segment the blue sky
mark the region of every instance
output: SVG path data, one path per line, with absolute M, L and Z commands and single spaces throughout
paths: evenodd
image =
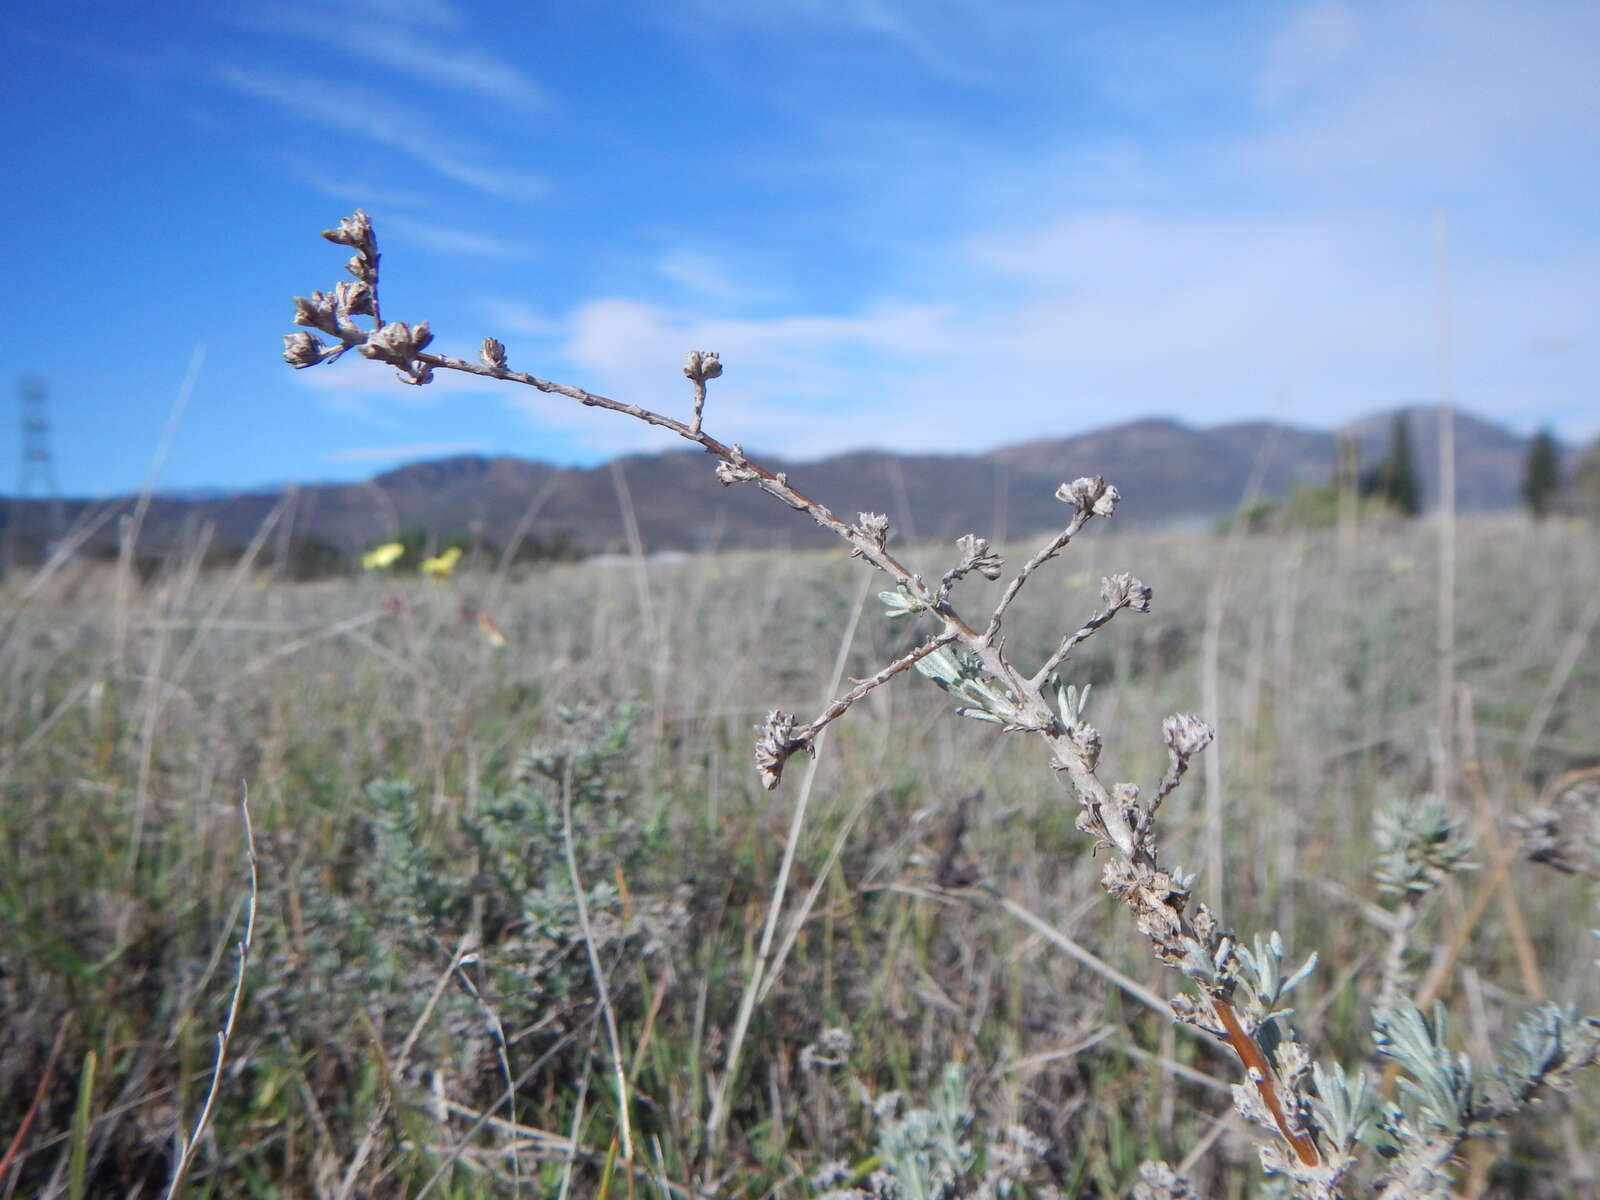
M 657 431 L 521 389 L 450 377 L 409 389 L 363 359 L 295 373 L 278 358 L 294 295 L 334 284 L 343 255 L 315 235 L 360 204 L 373 215 L 383 252 L 385 315 L 433 322 L 438 349 L 470 356 L 484 334 L 507 342 L 513 367 L 656 407 L 686 411 L 685 350 L 719 349 L 727 374 L 713 385 L 706 426 L 723 439 L 802 457 L 865 446 L 965 451 L 1159 414 L 1204 424 L 1268 416 L 1319 427 L 1438 394 L 1437 231 L 1446 227 L 1456 392 L 1462 405 L 1526 431 L 1545 423 L 1572 439 L 1600 435 L 1600 156 L 1600 6 L 1580 3 L 1015 3 L 1008 0 L 702 0 L 499 4 L 428 0 L 153 5 L 101 2 L 8 6 L 0 16 L 9 186 L 0 189 L 9 333 L 7 409 L 22 371 L 48 380 L 58 476 L 68 494 L 106 494 L 137 487 L 149 472 L 198 346 L 205 352 L 160 471 L 163 487 L 250 487 L 290 480 L 361 478 L 414 458 L 475 451 L 583 462 L 672 444 Z M 0 421 L 0 492 L 14 488 L 16 422 Z

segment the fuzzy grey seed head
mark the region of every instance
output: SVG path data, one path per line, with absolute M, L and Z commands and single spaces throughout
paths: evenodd
M 958 539 L 957 544 L 963 554 L 962 569 L 976 571 L 991 581 L 997 580 L 1002 570 L 1004 561 L 1001 556 L 992 552 L 988 539 L 969 533 Z
M 1115 610 L 1126 607 L 1141 613 L 1149 612 L 1153 590 L 1132 574 L 1120 573 L 1103 579 L 1101 586 L 1101 599 L 1106 608 Z
M 1105 517 L 1112 516 L 1119 497 L 1117 489 L 1104 481 L 1103 476 L 1082 477 L 1059 486 L 1055 494 L 1056 498 L 1075 507 L 1079 512 Z
M 367 255 L 375 253 L 376 245 L 369 217 L 363 210 L 358 208 L 351 217 L 342 218 L 337 229 L 322 230 L 322 236 L 331 242 L 349 246 Z
M 389 362 L 404 369 L 409 369 L 414 356 L 433 340 L 427 320 L 412 327 L 403 322 L 391 322 L 372 333 L 361 348 L 361 352 L 365 357 Z
M 325 348 L 324 343 L 313 334 L 304 331 L 283 336 L 284 344 L 283 359 L 297 370 L 320 363 Z
M 696 383 L 703 383 L 707 380 L 720 377 L 723 370 L 718 351 L 690 351 L 687 355 L 682 371 L 686 378 Z
M 433 376 L 433 367 L 416 361 L 416 355 L 431 342 L 432 336 L 427 322 L 423 321 L 412 327 L 403 322 L 391 322 L 371 333 L 359 348 L 360 353 L 367 358 L 388 363 L 398 369 L 401 382 L 419 386 L 429 383 Z
M 345 264 L 345 269 L 354 277 L 370 284 L 372 280 L 372 269 L 370 263 L 362 255 L 358 254 L 352 256 Z
M 341 312 L 352 315 L 373 315 L 372 289 L 366 282 L 359 280 L 341 281 L 335 285 L 335 303 Z
M 714 473 L 719 482 L 725 486 L 741 482 L 753 481 L 759 478 L 759 472 L 742 462 L 742 457 L 740 462 L 719 461 L 714 469 Z
M 1185 760 L 1204 750 L 1213 740 L 1214 730 L 1199 718 L 1189 714 L 1176 714 L 1167 718 L 1163 723 L 1163 734 L 1166 745 L 1173 755 Z
M 770 791 L 777 786 L 785 763 L 790 756 L 802 749 L 809 749 L 809 741 L 794 736 L 795 719 L 792 714 L 775 710 L 767 715 L 762 725 L 758 726 L 758 736 L 754 753 L 757 770 L 764 787 Z
M 479 354 L 480 361 L 483 365 L 492 369 L 502 370 L 506 368 L 506 351 L 503 343 L 492 337 L 485 337 L 482 343 Z
M 294 323 L 298 325 L 315 328 L 339 337 L 335 297 L 320 291 L 313 291 L 310 297 L 294 297 L 295 310 Z
M 858 527 L 864 536 L 880 549 L 884 548 L 890 528 L 890 522 L 885 514 L 861 511 L 858 515 Z
M 365 357 L 376 360 L 388 361 L 397 365 L 408 366 L 412 358 L 414 347 L 412 329 L 404 322 L 395 321 L 387 324 L 370 335 L 366 343 L 360 347 L 360 353 Z

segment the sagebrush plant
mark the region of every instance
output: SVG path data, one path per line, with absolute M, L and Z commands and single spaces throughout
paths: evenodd
M 384 320 L 379 297 L 379 253 L 371 221 L 361 209 L 322 236 L 355 252 L 346 265 L 353 278 L 295 301 L 298 332 L 285 337 L 284 359 L 297 369 L 332 362 L 351 350 L 396 369 L 403 383 L 425 386 L 438 370 L 453 370 L 536 388 L 661 427 L 705 450 L 722 485 L 751 485 L 835 534 L 893 586 L 880 594 L 888 617 L 924 623 L 929 631 L 914 647 L 846 688 L 809 720 L 772 710 L 759 728 L 753 755 L 762 784 L 773 790 L 794 755 L 815 752 L 822 731 L 875 690 L 913 666 L 958 700 L 958 713 L 1037 740 L 1078 805 L 1075 824 L 1107 858 L 1100 882 L 1126 908 L 1159 961 L 1182 974 L 1193 990 L 1170 1001 L 1173 1018 L 1232 1048 L 1245 1077 L 1233 1090 L 1236 1110 L 1261 1131 L 1262 1166 L 1295 1196 L 1333 1197 L 1364 1170 L 1364 1148 L 1381 1158 L 1369 1184 L 1385 1197 L 1443 1194 L 1449 1163 L 1465 1139 L 1491 1130 L 1546 1086 L 1562 1086 L 1600 1054 L 1600 1024 L 1551 1005 L 1525 1019 L 1496 1069 L 1478 1067 L 1448 1048 L 1443 1016 L 1426 1017 L 1404 994 L 1405 938 L 1419 901 L 1467 863 L 1456 826 L 1436 802 L 1401 804 L 1380 826 L 1379 881 L 1400 895 L 1383 1001 L 1371 1017 L 1376 1053 L 1398 1069 L 1401 1100 L 1393 1102 L 1365 1065 L 1320 1066 L 1290 1028 L 1285 998 L 1315 967 L 1316 955 L 1289 970 L 1283 940 L 1276 931 L 1240 938 L 1194 894 L 1195 877 L 1163 862 L 1156 834 L 1161 808 L 1214 733 L 1199 717 L 1177 713 L 1161 723 L 1168 768 L 1148 794 L 1134 782 L 1104 782 L 1099 773 L 1103 736 L 1087 719 L 1088 689 L 1062 678 L 1076 650 L 1121 613 L 1150 611 L 1153 590 L 1129 573 L 1111 574 L 1101 584 L 1099 609 L 1028 669 L 1005 642 L 1006 617 L 1021 589 L 1095 520 L 1113 516 L 1119 490 L 1096 475 L 1062 482 L 1055 495 L 1067 507 L 1063 527 L 1010 575 L 983 617 L 972 619 L 956 606 L 955 591 L 970 575 L 1000 583 L 1007 565 L 987 539 L 972 532 L 958 539 L 956 561 L 932 583 L 905 566 L 890 547 L 890 520 L 865 511 L 850 522 L 703 428 L 708 383 L 724 373 L 718 352 L 691 350 L 682 371 L 693 387 L 688 421 L 511 369 L 504 344 L 485 337 L 475 362 L 433 352 L 430 323 Z M 874 1186 L 884 1195 L 955 1196 L 978 1190 L 957 1121 L 959 1078 L 946 1077 L 944 1098 L 882 1133 L 885 1179 Z M 723 1085 L 737 1078 L 737 1056 L 775 928 L 770 918 L 727 1054 Z M 1152 1194 L 1183 1195 L 1187 1186 L 1171 1169 L 1152 1165 L 1142 1185 Z M 803 806 L 792 826 L 772 908 L 781 900 Z M 707 1125 L 714 1145 L 728 1097 L 719 1093 Z M 426 864 L 406 863 L 414 885 L 427 878 Z

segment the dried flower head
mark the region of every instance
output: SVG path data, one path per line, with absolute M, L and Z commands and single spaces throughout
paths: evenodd
M 1101 586 L 1101 599 L 1107 609 L 1129 608 L 1136 612 L 1149 613 L 1153 590 L 1131 574 L 1120 573 L 1103 579 Z
M 506 368 L 507 363 L 505 345 L 493 337 L 485 337 L 481 345 L 479 355 L 480 361 L 483 365 L 492 369 L 502 370 Z
M 294 297 L 295 312 L 294 324 L 318 329 L 340 337 L 336 295 L 314 290 L 309 297 Z
M 759 735 L 755 747 L 755 760 L 758 773 L 765 788 L 770 791 L 777 786 L 786 760 L 799 750 L 810 750 L 809 740 L 793 736 L 796 725 L 793 714 L 775 710 L 768 714 L 763 723 L 757 727 Z
M 870 512 L 860 512 L 858 516 L 857 529 L 880 550 L 884 548 L 890 528 L 890 522 L 885 514 Z
M 992 581 L 998 579 L 1004 564 L 1003 557 L 992 552 L 987 539 L 969 533 L 958 539 L 957 544 L 963 554 L 963 567 L 967 570 L 975 570 L 986 578 Z
M 1174 756 L 1186 760 L 1203 751 L 1213 740 L 1214 730 L 1198 717 L 1188 714 L 1176 714 L 1167 718 L 1163 723 L 1163 734 L 1166 745 Z
M 357 279 L 341 281 L 335 285 L 335 303 L 338 310 L 346 315 L 373 315 L 373 293 L 370 285 L 364 281 Z
M 313 334 L 303 331 L 288 335 L 283 335 L 284 345 L 283 357 L 286 362 L 297 369 L 313 366 L 320 362 L 327 348 L 323 342 Z
M 1106 483 L 1102 476 L 1081 477 L 1069 483 L 1064 483 L 1055 491 L 1056 498 L 1075 507 L 1079 512 L 1104 517 L 1111 517 L 1120 496 L 1116 488 Z
M 708 380 L 720 377 L 723 370 L 718 351 L 690 351 L 687 355 L 682 371 L 686 378 L 696 383 L 703 383 Z
M 331 242 L 350 246 L 365 255 L 370 255 L 376 253 L 376 243 L 370 219 L 364 210 L 357 208 L 352 216 L 341 219 L 338 229 L 322 230 L 322 236 Z
M 432 367 L 416 362 L 416 355 L 432 342 L 432 335 L 426 320 L 413 327 L 398 321 L 388 323 L 372 333 L 359 348 L 360 353 L 367 358 L 385 362 L 399 369 L 401 381 L 421 385 L 432 379 Z

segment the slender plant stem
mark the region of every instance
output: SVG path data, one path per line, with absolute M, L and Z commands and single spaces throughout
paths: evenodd
M 604 971 L 600 962 L 591 924 L 582 880 L 579 871 L 574 848 L 571 801 L 570 764 L 567 777 L 561 784 L 563 823 L 563 847 L 581 930 L 604 1019 L 611 1050 L 617 1090 L 624 1159 L 630 1164 L 634 1161 L 630 1110 L 631 1100 L 619 1033 Z
M 246 975 L 250 959 L 258 907 L 258 862 L 248 802 L 248 792 L 244 791 L 239 806 L 248 871 L 248 899 L 243 930 L 240 937 L 238 968 L 224 1025 L 217 1035 L 216 1057 L 207 1094 L 191 1135 L 180 1142 L 180 1152 L 164 1195 L 169 1200 L 177 1196 L 192 1160 L 194 1151 L 212 1118 L 220 1090 L 228 1050 L 241 1008 Z
M 714 1153 L 720 1148 L 720 1137 L 729 1109 L 729 1093 L 736 1083 L 740 1052 L 766 975 L 768 955 L 775 936 L 790 875 L 803 829 L 820 757 L 815 745 L 796 799 L 760 942 L 748 976 L 729 1042 L 722 1078 L 716 1088 L 706 1126 L 707 1147 Z M 837 693 L 843 677 L 849 653 L 870 588 L 870 577 L 866 577 L 859 589 L 855 605 L 840 641 L 827 694 Z

